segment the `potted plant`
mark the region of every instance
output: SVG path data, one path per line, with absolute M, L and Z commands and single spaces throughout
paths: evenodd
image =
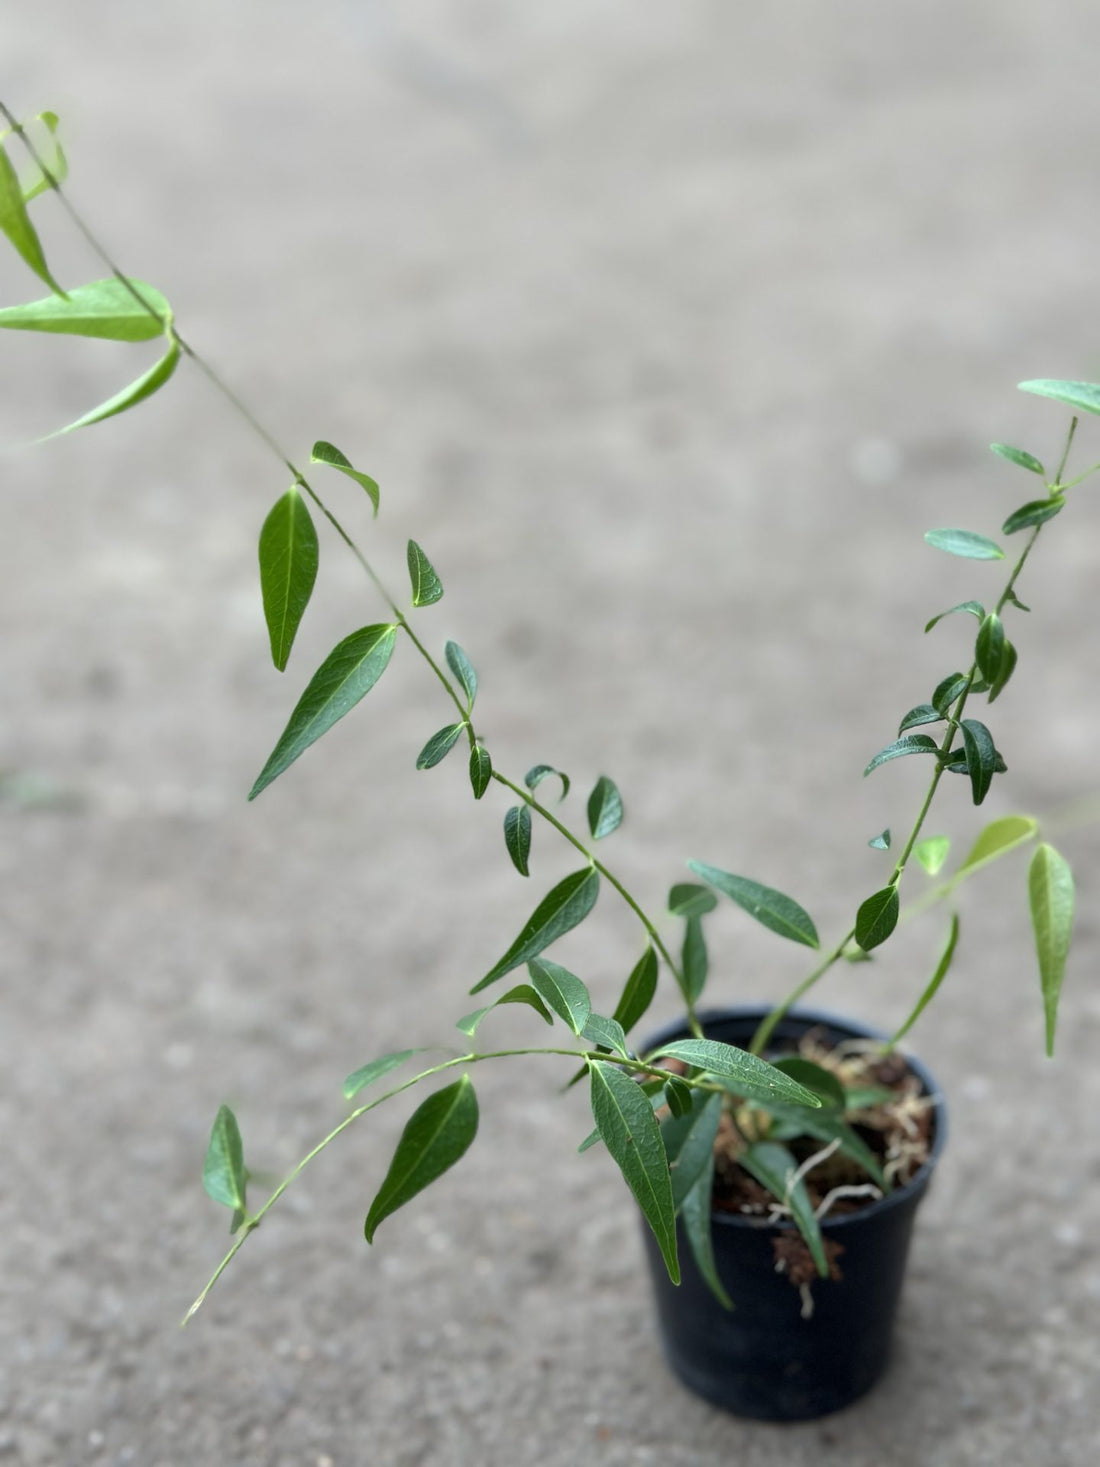
M 913 1214 L 946 1136 L 942 1100 L 928 1070 L 899 1056 L 898 1046 L 941 985 L 957 949 L 958 918 L 950 915 L 943 951 L 912 1013 L 890 1037 L 794 1007 L 840 963 L 864 960 L 890 938 L 901 918 L 900 890 L 914 866 L 939 877 L 949 851 L 926 825 L 945 774 L 956 774 L 976 806 L 1006 768 L 986 723 L 973 715 L 979 697 L 993 704 L 1016 670 L 1010 618 L 1028 611 L 1017 592 L 1021 575 L 1046 522 L 1063 512 L 1069 491 L 1100 465 L 1073 474 L 1068 468 L 1077 420 L 1072 418 L 1053 473 L 1028 451 L 995 443 L 994 452 L 1041 482 L 1041 490 L 1004 520 L 1001 543 L 963 528 L 929 530 L 928 543 L 961 559 L 1004 560 L 1007 572 L 995 604 L 967 600 L 930 618 L 928 634 L 947 617 L 974 618 L 973 653 L 900 719 L 896 735 L 869 759 L 866 775 L 899 758 L 921 756 L 930 771 L 926 792 L 902 841 L 884 831 L 869 842 L 884 853 L 885 879 L 876 891 L 857 893 L 848 930 L 824 947 L 809 913 L 791 896 L 702 860 L 669 891 L 669 912 L 683 924 L 678 953 L 601 854 L 624 815 L 621 793 L 605 775 L 586 796 L 583 827 L 562 814 L 569 776 L 543 763 L 516 778 L 495 766 L 474 718 L 479 681 L 470 656 L 452 640 L 436 656 L 424 628 L 443 592 L 441 577 L 417 541 L 407 544 L 408 591 L 395 595 L 321 496 L 323 480 L 305 472 L 226 387 L 179 331 L 164 295 L 121 271 L 67 202 L 57 117 L 49 112 L 24 125 L 0 103 L 0 229 L 51 293 L 27 304 L 0 308 L 0 327 L 140 342 L 164 338 L 162 358 L 117 395 L 58 431 L 68 432 L 129 410 L 169 382 L 183 356 L 195 361 L 278 458 L 293 482 L 270 508 L 258 537 L 261 595 L 274 667 L 285 670 L 318 573 L 318 515 L 356 557 L 380 596 L 382 620 L 352 630 L 311 675 L 249 794 L 255 799 L 362 700 L 384 674 L 399 643 L 407 643 L 450 705 L 449 720 L 418 752 L 416 767 L 428 771 L 462 748 L 474 801 L 495 785 L 509 792 L 503 844 L 518 873 L 527 877 L 535 819 L 577 850 L 579 867 L 539 900 L 525 926 L 470 987 L 479 1006 L 456 1017 L 465 1042 L 443 1061 L 417 1067 L 415 1048 L 373 1057 L 344 1082 L 351 1109 L 257 1208 L 248 1202 L 249 1177 L 236 1117 L 223 1105 L 214 1122 L 202 1177 L 209 1196 L 230 1210 L 233 1244 L 192 1308 L 193 1314 L 250 1235 L 313 1158 L 373 1109 L 428 1081 L 438 1085 L 415 1107 L 365 1218 L 365 1238 L 459 1160 L 477 1135 L 478 1105 L 472 1074 L 482 1063 L 556 1056 L 590 1089 L 594 1129 L 581 1147 L 602 1144 L 617 1163 L 644 1216 L 656 1275 L 685 1292 L 661 1291 L 660 1308 L 673 1364 L 693 1388 L 747 1414 L 795 1418 L 835 1409 L 870 1386 L 883 1364 Z M 931 894 L 945 903 L 960 883 L 1024 844 L 1035 846 L 1027 881 L 1050 1051 L 1074 912 L 1070 868 L 1027 816 L 1008 816 L 983 827 L 955 873 Z M 709 1013 L 700 1009 L 708 974 L 704 919 L 726 897 L 768 930 L 815 953 L 806 977 L 772 1010 Z M 642 936 L 625 985 L 613 1003 L 596 1007 L 584 981 L 547 956 L 554 942 L 581 923 L 608 889 L 634 912 Z M 52 273 L 28 206 L 47 190 L 56 191 L 104 263 L 106 278 L 65 290 Z M 500 1004 L 526 1005 L 536 1023 L 559 1027 L 561 1043 L 481 1050 L 473 1042 Z M 664 971 L 685 1004 L 684 1024 L 645 1041 L 635 1037 Z M 330 442 L 317 441 L 309 465 L 353 479 L 378 514 L 379 485 Z M 1080 412 L 1100 413 L 1100 386 L 1043 379 L 1022 386 Z M 32 170 L 21 178 L 8 151 L 13 138 L 25 146 Z

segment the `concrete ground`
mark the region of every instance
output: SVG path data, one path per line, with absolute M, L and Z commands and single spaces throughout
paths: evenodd
M 379 478 L 385 499 L 374 526 L 355 487 L 330 476 L 323 488 L 397 586 L 411 534 L 437 565 L 448 594 L 416 622 L 433 646 L 457 636 L 482 672 L 481 723 L 497 764 L 514 775 L 543 760 L 574 775 L 573 821 L 599 772 L 620 783 L 628 816 L 605 856 L 653 910 L 692 855 L 788 889 L 835 935 L 885 870 L 868 837 L 909 827 L 923 785 L 916 759 L 859 778 L 902 714 L 967 654 L 961 617 L 923 637 L 926 617 L 968 596 L 996 596 L 1002 571 L 925 548 L 923 529 L 955 522 L 990 534 L 1033 486 L 984 447 L 1003 439 L 1055 458 L 1064 413 L 1013 388 L 1029 375 L 1097 379 L 1099 13 L 1084 0 L 785 3 L 454 3 L 45 0 L 0 6 L 0 97 L 23 113 L 54 106 L 65 118 L 74 198 L 130 271 L 165 290 L 184 330 L 300 455 L 326 436 Z M 343 1114 L 342 1076 L 381 1051 L 449 1041 L 468 989 L 576 856 L 539 828 L 528 883 L 506 863 L 496 794 L 474 806 L 459 757 L 424 775 L 411 766 L 447 707 L 406 644 L 369 700 L 251 807 L 243 797 L 310 673 L 337 639 L 383 612 L 334 536 L 324 537 L 320 588 L 285 676 L 270 669 L 256 586 L 254 536 L 287 477 L 188 369 L 140 413 L 4 460 L 0 513 L 2 1091 L 0 1463 L 259 1467 L 799 1466 L 1078 1467 L 1094 1460 L 1098 1407 L 1100 1000 L 1093 986 L 1100 837 L 1065 811 L 1093 795 L 1098 686 L 1094 604 L 1100 511 L 1086 489 L 1044 536 L 1021 584 L 1020 671 L 990 718 L 1010 768 L 985 810 L 1048 815 L 1079 875 L 1080 915 L 1055 1064 L 1045 1060 L 1020 861 L 973 883 L 956 969 L 913 1039 L 951 1098 L 952 1142 L 920 1220 L 894 1366 L 879 1390 L 844 1416 L 787 1430 L 735 1421 L 686 1396 L 660 1364 L 629 1196 L 601 1153 L 572 1155 L 589 1124 L 582 1092 L 559 1096 L 565 1062 L 479 1068 L 482 1133 L 462 1165 L 364 1245 L 361 1220 L 411 1105 L 363 1121 L 299 1181 L 184 1333 L 177 1322 L 226 1245 L 226 1220 L 199 1187 L 207 1130 L 220 1101 L 236 1107 L 254 1171 L 279 1176 Z M 0 341 L 0 435 L 8 444 L 50 430 L 120 384 L 147 349 L 11 335 Z M 879 960 L 823 984 L 824 1003 L 896 1024 L 925 982 L 942 938 L 943 912 L 908 927 Z M 804 972 L 799 955 L 726 906 L 712 924 L 714 1000 L 777 996 Z M 596 914 L 560 951 L 608 1007 L 640 946 L 629 915 L 606 890 Z M 65 281 L 102 273 L 48 199 L 36 214 Z M 979 824 L 960 780 L 944 790 L 932 824 L 967 844 Z M 2 300 L 31 298 L 34 278 L 4 254 Z M 494 1037 L 528 1043 L 532 1024 L 509 1013 Z M 1082 463 L 1100 458 L 1100 430 L 1082 426 Z

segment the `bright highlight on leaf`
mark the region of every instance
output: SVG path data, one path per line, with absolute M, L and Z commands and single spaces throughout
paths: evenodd
M 412 593 L 412 601 L 415 608 L 437 603 L 444 594 L 442 583 L 427 557 L 415 540 L 409 539 L 407 550 L 407 557 Z
M 29 216 L 22 186 L 4 145 L 0 142 L 0 229 L 27 265 L 60 297 L 64 298 L 64 291 L 50 272 L 38 234 Z
M 924 537 L 927 543 L 950 554 L 965 558 L 981 560 L 1004 559 L 1004 552 L 997 544 L 988 538 L 967 530 L 954 528 L 941 528 L 927 531 Z
M 316 532 L 306 503 L 295 484 L 278 500 L 265 520 L 259 539 L 259 559 L 262 599 L 274 666 L 284 671 L 302 617 L 313 592 L 318 569 L 319 547 Z
M 325 464 L 341 472 L 357 483 L 365 490 L 372 502 L 374 514 L 378 513 L 380 498 L 379 487 L 375 480 L 368 475 L 354 468 L 351 463 L 341 451 L 329 442 L 321 440 L 314 443 L 311 455 L 311 462 Z
M 587 814 L 590 832 L 594 840 L 599 840 L 612 833 L 621 823 L 623 816 L 622 800 L 618 789 L 612 780 L 601 774 L 594 787 L 587 802 Z
M 1069 864 L 1051 845 L 1043 843 L 1037 849 L 1030 865 L 1028 879 L 1030 913 L 1036 945 L 1044 1010 L 1047 1056 L 1053 1056 L 1058 1007 L 1072 933 L 1075 899 L 1073 878 Z
M 55 295 L 25 304 L 0 309 L 0 328 L 73 335 L 130 342 L 153 340 L 171 330 L 173 315 L 167 299 L 151 285 L 135 279 L 126 283 L 114 276 L 75 288 L 64 298 Z
M 599 889 L 599 876 L 593 867 L 585 867 L 565 878 L 553 888 L 538 906 L 516 939 L 503 956 L 470 991 L 476 993 L 506 973 L 537 956 L 553 942 L 584 920 L 595 905 Z
M 763 925 L 779 935 L 814 948 L 819 947 L 819 937 L 813 921 L 798 903 L 781 893 L 754 881 L 690 859 L 687 865 L 709 884 L 728 896 Z
M 479 1114 L 475 1092 L 468 1076 L 463 1075 L 461 1079 L 430 1096 L 414 1113 L 404 1129 L 386 1177 L 371 1205 L 364 1224 L 365 1241 L 372 1243 L 379 1223 L 400 1208 L 460 1160 L 472 1143 L 477 1133 Z

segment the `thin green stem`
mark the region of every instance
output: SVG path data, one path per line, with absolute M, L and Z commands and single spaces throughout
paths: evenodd
M 1078 423 L 1078 417 L 1072 416 L 1060 462 L 1052 485 L 1047 487 L 1052 489 L 1061 485 L 1062 476 L 1066 467 Z

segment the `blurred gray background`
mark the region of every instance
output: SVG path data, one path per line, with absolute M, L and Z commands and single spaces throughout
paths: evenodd
M 859 778 L 902 714 L 968 654 L 962 618 L 922 636 L 927 616 L 963 598 L 996 596 L 1003 571 L 938 555 L 920 537 L 937 523 L 993 532 L 1033 485 L 985 449 L 996 438 L 1055 460 L 1066 414 L 1013 388 L 1029 375 L 1096 379 L 1100 13 L 1084 0 L 996 0 L 578 3 L 94 3 L 0 5 L 0 96 L 20 113 L 62 113 L 76 201 L 130 272 L 163 288 L 192 338 L 299 455 L 328 437 L 382 483 L 381 519 L 336 475 L 317 483 L 400 589 L 409 534 L 425 545 L 448 591 L 416 624 L 434 647 L 456 636 L 481 670 L 480 726 L 502 769 L 550 761 L 574 775 L 573 821 L 601 771 L 621 785 L 628 818 L 602 853 L 654 911 L 692 855 L 789 890 L 835 935 L 887 868 L 867 839 L 909 827 L 927 772 L 914 759 Z M 338 638 L 383 613 L 340 543 L 324 535 L 319 589 L 285 676 L 269 666 L 255 570 L 255 537 L 286 476 L 189 369 L 141 411 L 43 448 L 5 455 L 0 498 L 2 1117 L 0 1462 L 248 1467 L 572 1467 L 573 1463 L 1078 1467 L 1094 1457 L 1100 1292 L 1096 936 L 1100 841 L 1071 811 L 1095 792 L 1097 506 L 1089 489 L 1045 535 L 1021 585 L 1020 670 L 990 719 L 1011 769 L 981 813 L 1043 816 L 1078 870 L 1081 910 L 1056 1063 L 1045 1061 L 1020 859 L 974 883 L 948 988 L 912 1037 L 951 1097 L 952 1142 L 921 1218 L 893 1370 L 878 1392 L 842 1418 L 787 1430 L 735 1422 L 685 1395 L 659 1361 L 630 1199 L 602 1154 L 572 1155 L 590 1121 L 553 1062 L 478 1070 L 483 1133 L 459 1168 L 363 1244 L 361 1220 L 411 1105 L 396 1104 L 355 1128 L 294 1187 L 184 1334 L 177 1321 L 224 1249 L 226 1220 L 198 1184 L 209 1122 L 223 1099 L 237 1108 L 252 1168 L 279 1176 L 343 1114 L 342 1076 L 386 1049 L 447 1042 L 467 992 L 574 858 L 542 827 L 527 883 L 506 862 L 496 793 L 473 806 L 461 756 L 424 775 L 412 759 L 448 709 L 407 644 L 370 698 L 252 807 L 243 798 L 312 670 Z M 8 445 L 50 430 L 116 389 L 149 349 L 6 334 L 0 341 L 0 436 Z M 821 989 L 827 1005 L 896 1025 L 926 980 L 942 937 L 941 911 Z M 801 957 L 727 904 L 712 925 L 714 1000 L 776 997 L 804 972 Z M 594 917 L 559 950 L 609 1008 L 640 948 L 630 917 L 607 890 Z M 66 282 L 102 274 L 50 198 L 34 214 Z M 951 780 L 930 825 L 967 845 L 982 821 Z M 0 300 L 31 299 L 38 282 L 5 250 Z M 507 1013 L 485 1039 L 527 1041 L 532 1024 Z M 1100 458 L 1100 431 L 1084 423 L 1080 462 Z

